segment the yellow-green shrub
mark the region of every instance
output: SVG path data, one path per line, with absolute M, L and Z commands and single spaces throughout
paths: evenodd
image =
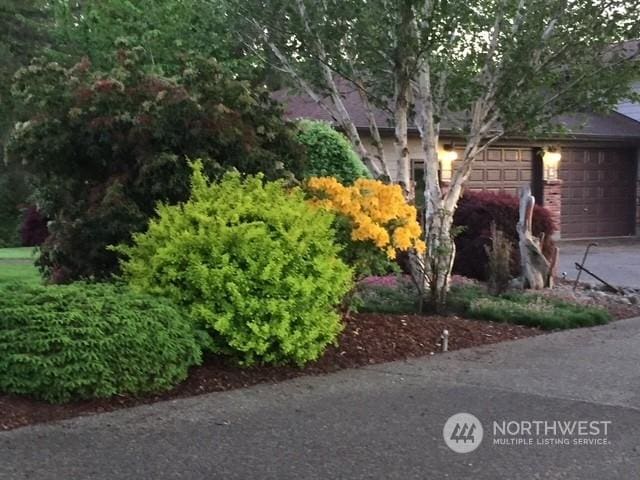
M 118 248 L 127 258 L 122 265 L 125 276 L 132 286 L 140 290 L 168 297 L 189 309 L 193 318 L 206 328 L 210 335 L 209 348 L 216 352 L 232 355 L 244 363 L 266 362 L 277 363 L 292 361 L 301 364 L 318 357 L 327 345 L 335 340 L 341 329 L 341 320 L 335 309 L 351 286 L 351 271 L 338 257 L 338 247 L 334 244 L 331 226 L 333 216 L 306 203 L 300 190 L 286 191 L 281 182 L 264 182 L 260 176 L 249 176 L 243 179 L 237 174 L 227 174 L 220 183 L 209 183 L 196 162 L 192 179 L 192 192 L 190 200 L 178 206 L 159 205 L 157 220 L 152 220 L 146 233 L 134 235 L 134 246 Z

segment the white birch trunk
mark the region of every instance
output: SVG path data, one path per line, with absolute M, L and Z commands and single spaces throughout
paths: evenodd
M 344 105 L 341 95 L 333 77 L 333 73 L 328 66 L 323 64 L 322 68 L 324 80 L 329 89 L 330 98 L 336 110 L 338 121 L 354 147 L 356 151 L 372 174 L 376 178 L 382 176 L 384 173 L 382 166 L 377 163 L 363 143 L 359 133 L 351 118 L 349 113 Z
M 434 121 L 435 109 L 430 74 L 428 63 L 424 63 L 420 71 L 417 90 L 421 106 L 421 128 L 422 144 L 425 155 L 425 217 L 424 221 L 425 239 L 427 246 L 427 257 L 424 262 L 426 275 L 431 296 L 430 300 L 435 309 L 443 307 L 449 287 L 449 283 L 455 257 L 455 244 L 452 236 L 453 224 L 453 217 L 465 183 L 469 177 L 475 157 L 501 136 L 500 131 L 483 143 L 495 123 L 495 115 L 490 115 L 492 104 L 483 98 L 477 100 L 472 109 L 472 120 L 463 155 L 450 183 L 444 192 L 441 190 L 438 172 L 439 168 L 438 155 L 439 125 Z
M 369 100 L 363 86 L 361 83 L 355 85 L 358 87 L 361 100 L 365 108 L 369 129 L 372 139 L 372 145 L 375 151 L 374 156 L 381 167 L 383 176 L 389 181 L 395 183 L 395 179 L 391 174 L 386 159 L 384 151 L 384 146 L 375 116 L 374 109 Z
M 414 189 L 411 182 L 411 163 L 408 145 L 408 116 L 409 108 L 408 91 L 409 87 L 408 83 L 401 80 L 396 84 L 396 99 L 394 112 L 395 128 L 395 140 L 394 144 L 396 153 L 397 163 L 397 174 L 395 180 L 396 183 L 400 184 L 408 201 L 414 200 Z
M 425 155 L 424 181 L 425 185 L 424 200 L 425 210 L 424 221 L 425 241 L 427 245 L 427 251 L 424 263 L 425 267 L 425 276 L 428 283 L 430 294 L 430 302 L 433 308 L 438 309 L 443 306 L 448 288 L 449 280 L 455 254 L 455 247 L 451 234 L 453 217 L 446 207 L 440 185 L 438 172 L 439 168 L 438 154 L 439 125 L 434 120 L 434 108 L 429 66 L 423 63 L 419 76 L 418 89 L 421 107 L 420 111 L 422 144 Z
M 363 143 L 359 133 L 351 117 L 342 100 L 342 96 L 334 79 L 334 75 L 332 70 L 329 66 L 327 53 L 323 43 L 318 35 L 314 33 L 309 19 L 307 13 L 305 4 L 303 0 L 296 0 L 299 14 L 306 32 L 312 40 L 314 47 L 315 53 L 320 60 L 320 67 L 324 83 L 328 90 L 331 101 L 335 110 L 336 119 L 353 145 L 356 151 L 372 174 L 376 178 L 384 175 L 384 170 L 380 164 L 371 156 L 368 150 Z

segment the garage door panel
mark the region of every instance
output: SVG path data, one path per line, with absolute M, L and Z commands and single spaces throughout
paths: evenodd
M 519 176 L 519 174 L 518 170 L 511 169 L 508 169 L 504 170 L 504 180 L 507 181 L 513 181 L 518 180 Z
M 484 178 L 484 172 L 481 170 L 472 170 L 471 175 L 470 173 L 469 181 L 470 183 L 477 182 L 482 182 Z
M 486 172 L 486 177 L 487 181 L 500 181 L 502 177 L 501 172 L 502 174 L 502 171 L 498 169 L 487 169 Z
M 578 201 L 582 200 L 586 195 L 586 187 L 576 187 L 568 191 L 568 195 L 566 196 L 569 200 Z M 563 199 L 564 201 L 564 197 L 563 195 Z
M 635 179 L 635 154 L 634 150 L 616 149 L 575 149 L 564 149 L 560 167 L 560 177 L 563 181 L 562 236 L 566 238 L 606 236 L 622 236 L 634 234 Z
M 575 169 L 569 172 L 569 179 L 570 181 L 581 182 L 585 181 L 585 172 L 580 170 Z
M 490 162 L 494 161 L 501 162 L 503 157 L 502 154 L 502 149 L 489 149 L 487 152 L 486 157 L 486 161 Z
M 576 221 L 574 217 L 581 215 L 583 211 L 583 206 L 576 204 L 565 204 L 564 201 L 562 207 L 564 212 L 566 212 L 568 218 L 568 222 Z
M 519 154 L 520 150 L 514 149 L 504 149 L 503 153 L 504 157 L 504 160 L 508 162 L 516 161 L 520 161 L 520 156 Z
M 499 193 L 506 193 L 517 196 L 518 190 L 522 185 L 530 182 L 532 177 L 532 166 L 533 150 L 528 148 L 512 148 L 493 147 L 488 149 L 482 158 L 476 159 L 467 186 L 470 190 L 481 190 Z
M 602 180 L 600 171 L 595 170 L 589 171 L 591 170 L 586 170 L 583 175 L 584 181 L 597 181 L 595 182 Z

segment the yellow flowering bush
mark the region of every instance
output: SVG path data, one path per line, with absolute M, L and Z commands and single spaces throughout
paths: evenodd
M 351 262 L 363 263 L 362 247 L 372 246 L 384 253 L 389 260 L 395 259 L 397 251 L 406 251 L 414 249 L 421 253 L 425 252 L 425 244 L 421 239 L 422 231 L 417 219 L 417 213 L 415 207 L 407 203 L 399 186 L 385 184 L 377 180 L 363 178 L 356 180 L 353 186 L 345 186 L 334 177 L 315 177 L 308 180 L 307 188 L 313 203 L 329 210 L 342 217 L 343 224 L 337 226 L 338 233 L 345 227 L 348 233 L 348 239 L 357 245 L 347 246 L 347 250 L 360 247 L 360 252 L 351 252 Z M 368 274 L 377 273 L 369 270 Z

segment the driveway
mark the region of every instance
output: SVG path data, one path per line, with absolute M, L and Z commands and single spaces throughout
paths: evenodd
M 598 246 L 591 247 L 588 257 L 584 266 L 591 271 L 612 285 L 626 287 L 640 288 L 640 240 L 635 239 L 628 241 L 600 241 Z M 559 246 L 560 250 L 559 273 L 566 272 L 568 279 L 575 279 L 577 274 L 575 263 L 581 263 L 588 242 L 560 242 Z M 583 272 L 579 280 L 597 285 L 599 282 Z
M 0 479 L 15 479 L 330 479 L 585 479 L 637 479 L 640 462 L 640 318 L 612 323 L 608 326 L 552 334 L 404 362 L 391 363 L 319 377 L 301 378 L 288 382 L 196 397 L 0 433 Z M 589 421 L 608 426 L 606 434 L 598 432 L 599 445 L 573 443 L 581 435 L 547 432 L 552 444 L 536 443 L 542 438 L 536 435 L 534 444 L 494 444 L 505 421 L 517 427 L 537 421 L 549 425 L 560 422 Z M 484 438 L 472 437 L 478 448 L 469 453 L 456 453 L 444 444 L 443 427 L 450 415 L 465 411 L 476 416 L 484 427 Z M 467 444 L 468 434 L 455 440 Z

